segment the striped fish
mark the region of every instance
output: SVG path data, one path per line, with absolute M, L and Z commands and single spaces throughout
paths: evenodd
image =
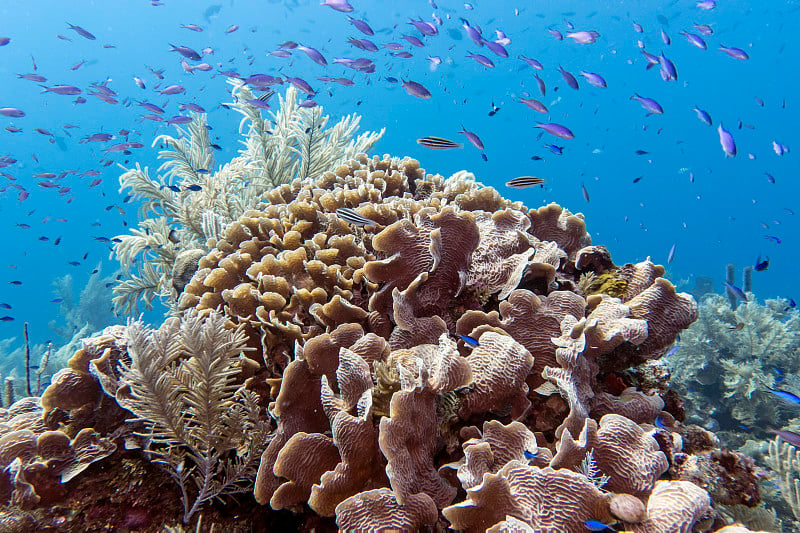
M 425 147 L 436 150 L 444 150 L 458 148 L 463 148 L 463 144 L 452 141 L 444 138 L 433 136 L 426 136 L 416 140 L 418 144 Z
M 508 187 L 518 189 L 522 189 L 538 185 L 541 185 L 546 181 L 542 178 L 531 176 L 520 176 L 507 181 L 505 185 Z
M 376 222 L 361 215 L 356 211 L 354 209 L 345 207 L 346 208 L 338 208 L 336 211 L 337 216 L 346 222 L 358 226 L 375 226 L 380 225 Z

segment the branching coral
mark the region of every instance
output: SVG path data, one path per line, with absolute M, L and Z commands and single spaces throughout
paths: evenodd
M 698 321 L 682 334 L 678 351 L 667 359 L 673 374 L 673 386 L 680 392 L 692 414 L 690 420 L 713 430 L 722 429 L 730 431 L 731 445 L 741 440 L 735 436 L 739 425 L 762 427 L 786 425 L 793 412 L 782 408 L 779 400 L 766 391 L 770 388 L 784 389 L 797 393 L 800 380 L 800 312 L 792 310 L 785 300 L 767 300 L 763 305 L 752 299 L 733 310 L 726 298 L 718 295 L 708 295 L 701 304 Z
M 161 297 L 171 311 L 175 311 L 178 297 L 187 281 L 173 282 L 174 278 L 187 277 L 174 271 L 175 264 L 185 262 L 187 254 L 197 260 L 196 249 L 206 252 L 220 237 L 228 224 L 265 200 L 264 192 L 298 177 L 315 177 L 360 152 L 368 152 L 384 132 L 365 132 L 354 139 L 360 120 L 359 115 L 347 115 L 332 127 L 325 129 L 329 119 L 320 106 L 310 109 L 298 106 L 297 90 L 291 86 L 280 101 L 279 111 L 265 119 L 260 109 L 249 102 L 255 98 L 248 87 L 238 80 L 231 80 L 235 102 L 230 105 L 244 115 L 240 130 L 249 124 L 240 155 L 216 170 L 205 115 L 195 114 L 185 130 L 179 127 L 177 137 L 161 135 L 152 143 L 168 145 L 158 156 L 166 161 L 158 168 L 159 175 L 154 179 L 150 177 L 148 169 L 139 166 L 125 171 L 120 178 L 121 190 L 130 189 L 131 197 L 142 201 L 140 227 L 115 238 L 114 252 L 127 275 L 114 287 L 116 308 L 128 314 L 135 314 L 139 300 L 150 310 L 155 297 Z

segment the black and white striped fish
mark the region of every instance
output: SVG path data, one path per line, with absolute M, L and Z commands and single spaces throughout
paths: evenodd
M 543 184 L 546 181 L 542 178 L 531 176 L 520 176 L 507 181 L 505 185 L 510 188 L 521 189 Z
M 417 139 L 417 143 L 425 147 L 436 150 L 444 150 L 458 148 L 463 148 L 463 144 L 452 141 L 444 138 L 433 136 L 428 136 Z
M 337 216 L 346 222 L 358 226 L 376 226 L 380 224 L 359 214 L 358 212 L 351 208 L 343 207 L 345 208 L 338 208 L 336 211 Z

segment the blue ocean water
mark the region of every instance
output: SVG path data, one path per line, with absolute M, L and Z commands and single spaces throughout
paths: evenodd
M 741 268 L 769 255 L 769 270 L 755 274 L 754 290 L 758 297 L 797 297 L 795 277 L 798 194 L 796 153 L 775 154 L 773 140 L 795 150 L 798 99 L 793 82 L 800 49 L 792 33 L 800 8 L 798 1 L 771 2 L 719 1 L 715 9 L 702 10 L 691 0 L 666 2 L 446 0 L 379 0 L 352 0 L 355 10 L 347 15 L 313 1 L 226 0 L 219 2 L 125 0 L 60 2 L 43 0 L 0 4 L 0 37 L 11 38 L 0 50 L 0 106 L 22 109 L 26 117 L 0 117 L 0 155 L 17 160 L 0 170 L 0 223 L 5 239 L 0 266 L 0 300 L 12 309 L 0 309 L 0 339 L 12 339 L 10 349 L 20 346 L 23 321 L 29 323 L 32 344 L 55 340 L 65 317 L 52 281 L 70 273 L 77 296 L 95 267 L 112 276 L 117 268 L 103 239 L 127 232 L 137 221 L 137 204 L 124 202 L 118 184 L 119 165 L 158 167 L 152 139 L 175 128 L 140 118 L 150 113 L 136 103 L 147 101 L 166 108 L 165 117 L 177 116 L 180 103 L 194 102 L 207 109 L 218 166 L 234 156 L 239 147 L 238 114 L 219 105 L 232 100 L 222 70 L 302 77 L 318 92 L 316 99 L 334 119 L 354 111 L 362 115 L 362 130 L 388 129 L 374 151 L 417 158 L 428 171 L 445 175 L 464 168 L 475 173 L 478 180 L 533 208 L 553 201 L 584 215 L 595 243 L 608 245 L 617 264 L 650 258 L 667 266 L 669 277 L 683 289 L 691 289 L 697 276 L 713 276 L 719 292 L 727 262 Z M 416 144 L 417 137 L 436 135 L 462 142 L 461 126 L 481 136 L 487 161 L 467 142 L 463 150 L 433 151 Z M 511 41 L 506 59 L 472 43 L 461 26 L 464 17 L 490 41 L 500 29 Z M 288 39 L 318 49 L 329 61 L 323 68 L 295 49 L 289 59 L 266 55 Z M 212 71 L 186 73 L 170 44 L 187 46 L 201 52 Z M 677 65 L 678 80 L 663 81 L 657 66 L 648 70 L 639 43 L 653 55 L 662 53 Z M 376 53 L 357 50 L 346 42 L 349 37 L 367 38 L 379 45 L 400 42 L 412 58 L 394 57 L 383 47 Z M 602 74 L 609 87 L 594 88 L 579 77 L 580 90 L 569 89 L 557 69 L 559 65 L 577 76 L 580 70 Z M 601 34 L 593 45 L 555 39 L 548 29 L 569 33 L 569 25 Z M 374 74 L 362 74 L 333 63 L 334 58 L 368 57 L 377 63 Z M 519 174 L 545 177 L 546 187 L 512 191 L 503 183 Z M 711 24 L 707 51 L 689 44 L 679 31 L 696 32 L 692 24 Z M 537 121 L 561 123 L 574 131 L 575 139 L 558 139 L 533 127 Z M 434 13 L 443 20 L 436 37 L 424 37 L 409 23 L 409 18 L 431 20 Z M 738 148 L 737 157 L 724 157 L 716 129 L 720 123 L 733 134 Z M 517 58 L 520 54 L 540 60 L 547 93 L 539 95 L 532 68 Z M 81 89 L 85 103 L 75 103 L 76 97 L 42 92 L 41 86 L 72 85 Z M 630 97 L 636 93 L 659 101 L 665 113 L 650 116 Z M 104 83 L 116 93 L 114 105 L 87 94 L 92 83 Z M 419 81 L 433 94 L 429 100 L 407 94 L 399 80 Z M 517 101 L 529 94 L 549 107 L 549 115 L 538 114 Z M 366 37 L 347 21 L 348 15 L 368 21 L 376 36 Z M 185 86 L 186 93 L 166 97 L 153 90 L 157 84 Z M 742 48 L 751 57 L 738 61 L 718 50 L 721 45 Z M 353 78 L 353 88 L 315 80 L 324 75 Z M 128 154 L 103 151 L 119 142 L 142 142 Z M 466 56 L 469 52 L 487 55 L 496 66 L 488 69 Z M 695 105 L 710 112 L 714 126 L 704 125 L 694 114 Z M 116 135 L 106 143 L 79 141 L 95 132 Z M 424 48 L 408 45 L 402 34 L 423 38 Z M 48 78 L 42 84 L 17 77 L 28 72 Z M 97 37 L 93 41 L 68 28 L 77 24 Z M 545 142 L 565 147 L 561 156 L 546 150 Z M 443 63 L 433 70 L 429 56 L 439 56 Z M 662 29 L 672 38 L 669 46 L 662 41 Z M 38 173 L 54 173 L 56 178 L 34 178 Z M 667 265 L 668 253 L 675 244 L 674 261 Z M 146 90 L 135 85 L 134 76 L 145 81 Z M 203 31 L 192 31 L 180 25 L 198 25 Z M 162 309 L 147 316 L 158 321 Z M 163 69 L 163 81 L 152 73 Z M 58 187 L 41 187 L 44 180 Z

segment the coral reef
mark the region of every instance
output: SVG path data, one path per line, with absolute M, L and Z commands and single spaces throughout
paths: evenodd
M 245 527 L 289 516 L 297 527 L 319 530 L 434 529 L 584 532 L 590 519 L 640 533 L 720 529 L 728 523 L 711 501 L 727 494 L 729 504 L 758 505 L 759 492 L 746 460 L 719 447 L 711 434 L 679 422 L 681 412 L 658 362 L 679 334 L 697 318 L 697 303 L 662 277 L 665 269 L 648 261 L 616 266 L 605 248 L 592 245 L 583 217 L 553 204 L 533 210 L 505 199 L 464 171 L 447 178 L 426 173 L 415 160 L 358 155 L 314 176 L 314 171 L 262 192 L 260 208 L 246 210 L 216 236 L 208 235 L 209 252 L 197 260 L 197 270 L 184 288 L 174 316 L 155 331 L 135 322 L 86 341 L 47 389 L 22 435 L 17 424 L 0 439 L 8 437 L 7 478 L 20 501 L 41 490 L 17 475 L 32 460 L 31 437 L 59 428 L 68 437 L 89 429 L 121 450 L 97 463 L 113 470 L 127 457 L 157 465 L 178 483 L 171 497 L 182 501 L 182 519 L 197 526 L 201 515 L 224 527 Z M 585 280 L 611 274 L 614 290 L 594 290 Z M 225 495 L 251 490 L 235 501 Z
M 688 420 L 716 432 L 728 447 L 737 448 L 743 443 L 742 426 L 763 432 L 767 427 L 784 427 L 796 414 L 794 408 L 782 402 L 767 389 L 779 389 L 797 393 L 800 389 L 800 313 L 791 308 L 786 300 L 768 300 L 761 304 L 752 298 L 732 308 L 727 298 L 717 295 L 709 295 L 700 304 L 699 319 L 682 333 L 678 350 L 665 359 L 672 373 L 672 382 L 685 404 Z
M 120 177 L 121 192 L 129 188 L 131 197 L 142 202 L 140 212 L 143 216 L 138 228 L 112 239 L 114 254 L 119 260 L 125 275 L 114 287 L 114 303 L 117 309 L 131 315 L 137 312 L 139 300 L 150 310 L 154 298 L 159 297 L 173 312 L 183 288 L 196 267 L 196 261 L 209 250 L 228 224 L 237 219 L 247 210 L 257 208 L 268 190 L 297 178 L 315 177 L 360 152 L 367 152 L 384 133 L 366 132 L 353 139 L 361 118 L 354 114 L 343 118 L 331 128 L 326 129 L 329 118 L 320 107 L 306 108 L 299 106 L 297 90 L 291 86 L 280 100 L 279 110 L 268 119 L 251 102 L 257 99 L 242 81 L 232 79 L 234 103 L 228 104 L 243 115 L 240 131 L 247 127 L 244 148 L 235 159 L 215 170 L 212 145 L 205 115 L 196 114 L 185 129 L 178 127 L 178 137 L 163 135 L 154 140 L 153 147 L 162 143 L 168 147 L 158 154 L 164 160 L 155 179 L 151 178 L 147 168 L 136 167 L 128 170 Z

